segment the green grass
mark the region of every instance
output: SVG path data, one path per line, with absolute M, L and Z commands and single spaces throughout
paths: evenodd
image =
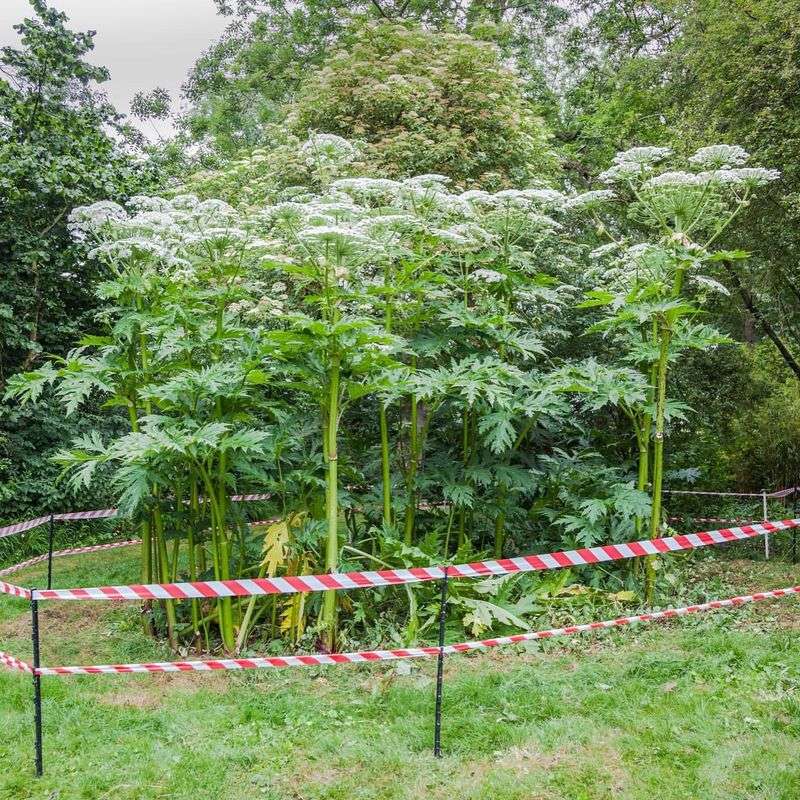
M 444 759 L 432 758 L 434 663 L 416 661 L 410 675 L 399 675 L 392 664 L 204 675 L 43 678 L 45 777 L 32 778 L 31 680 L 26 676 L 0 672 L 0 798 L 152 800 L 268 799 L 272 800 L 458 798 L 469 800 L 655 800 L 773 800 L 800 796 L 800 604 L 790 599 L 671 623 L 546 643 L 541 650 L 507 649 L 477 656 L 455 656 L 447 660 L 443 735 Z M 43 603 L 44 663 L 84 663 L 164 658 L 168 653 L 142 636 L 135 608 L 130 604 Z M 705 560 L 695 564 L 703 584 L 723 592 L 783 586 L 797 581 L 787 563 L 756 564 Z M 123 582 L 136 574 L 134 550 L 58 561 L 58 585 Z M 28 658 L 30 649 L 26 603 L 5 598 L 0 604 L 0 648 Z M 44 572 L 33 569 L 16 580 L 36 585 Z

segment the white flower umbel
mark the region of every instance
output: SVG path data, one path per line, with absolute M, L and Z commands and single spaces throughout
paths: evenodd
M 780 178 L 780 171 L 762 168 L 735 168 L 733 169 L 719 169 L 708 172 L 698 173 L 699 176 L 712 183 L 720 185 L 740 185 L 750 187 L 758 187 Z
M 155 241 L 141 237 L 132 237 L 104 242 L 92 249 L 89 253 L 89 257 L 110 262 L 114 262 L 136 258 L 142 258 L 166 261 L 173 256 L 169 249 Z
M 180 194 L 173 197 L 171 201 L 171 204 L 173 208 L 178 210 L 189 211 L 196 207 L 200 202 L 196 195 L 190 194 Z
M 645 181 L 642 187 L 644 190 L 664 188 L 666 187 L 673 188 L 699 187 L 704 185 L 708 182 L 702 175 L 683 171 L 669 171 L 650 178 Z
M 647 164 L 642 164 L 635 162 L 624 162 L 613 165 L 607 170 L 601 173 L 598 177 L 600 181 L 607 184 L 611 184 L 623 182 L 628 182 L 642 178 L 651 170 L 651 166 Z
M 341 137 L 334 134 L 320 133 L 313 134 L 300 147 L 300 153 L 306 156 L 306 161 L 309 166 L 315 166 L 319 164 L 324 166 L 333 165 L 346 165 L 356 160 L 360 154 L 359 150 L 356 145 Z
M 524 194 L 535 204 L 544 209 L 556 211 L 563 208 L 568 199 L 563 193 L 553 189 L 541 188 L 524 189 Z
M 306 244 L 317 245 L 332 244 L 347 247 L 358 247 L 371 248 L 377 245 L 375 241 L 362 233 L 359 229 L 351 227 L 341 226 L 322 225 L 320 226 L 304 228 L 298 232 L 297 237 L 300 241 Z
M 148 211 L 157 212 L 168 213 L 173 210 L 173 206 L 170 201 L 160 197 L 154 197 L 143 195 L 135 195 L 128 200 L 126 204 L 129 208 L 139 212 L 144 212 Z
M 474 281 L 479 283 L 494 284 L 502 282 L 506 276 L 499 272 L 486 268 L 479 268 L 472 272 L 469 277 Z
M 427 188 L 440 187 L 444 187 L 452 182 L 451 178 L 440 174 L 431 173 L 414 176 L 403 181 L 403 185 L 417 185 Z
M 579 211 L 595 207 L 607 202 L 615 198 L 615 193 L 611 190 L 594 190 L 574 196 L 568 199 L 565 204 L 566 209 L 572 211 L 578 210 Z
M 105 225 L 112 222 L 126 220 L 128 216 L 125 210 L 117 203 L 110 201 L 100 201 L 90 205 L 77 207 L 68 215 L 68 228 L 71 234 L 77 239 L 85 239 L 88 234 L 95 234 Z
M 430 232 L 444 243 L 457 250 L 470 251 L 479 250 L 491 244 L 494 238 L 492 234 L 474 223 L 462 223 L 446 228 L 435 229 Z
M 741 146 L 722 144 L 718 144 L 701 148 L 688 159 L 689 163 L 707 170 L 726 169 L 746 163 L 749 158 L 749 154 Z
M 643 166 L 653 165 L 662 161 L 667 158 L 672 154 L 672 150 L 668 147 L 648 146 L 635 147 L 625 151 L 617 153 L 614 158 L 614 162 L 619 165 L 628 163 Z
M 358 177 L 360 178 L 346 178 L 335 181 L 330 185 L 333 190 L 343 192 L 355 198 L 370 201 L 391 200 L 396 197 L 401 187 L 400 183 L 394 180 L 378 178 Z

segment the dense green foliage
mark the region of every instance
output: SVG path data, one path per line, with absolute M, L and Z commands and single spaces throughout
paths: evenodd
M 363 28 L 302 83 L 290 113 L 290 125 L 300 131 L 314 130 L 365 141 L 369 147 L 365 158 L 374 164 L 375 171 L 390 177 L 432 173 L 444 174 L 460 182 L 492 189 L 507 185 L 524 186 L 543 173 L 550 160 L 544 128 L 524 100 L 519 80 L 501 63 L 497 48 L 464 35 L 429 33 L 417 28 L 383 24 Z
M 14 372 L 31 368 L 43 353 L 62 353 L 81 333 L 92 329 L 98 304 L 93 287 L 102 274 L 96 261 L 86 261 L 72 244 L 66 220 L 72 208 L 100 197 L 123 197 L 147 183 L 149 170 L 136 167 L 132 159 L 122 153 L 111 132 L 120 132 L 120 118 L 93 86 L 109 78 L 107 70 L 89 64 L 84 58 L 92 47 L 92 34 L 72 33 L 66 26 L 66 16 L 39 2 L 32 3 L 36 16 L 17 26 L 22 47 L 0 49 L 0 261 L 3 269 L 0 284 L 0 387 Z M 33 416 L 17 407 L 0 403 L 0 498 L 5 518 L 70 501 L 52 494 L 58 470 L 42 456 L 65 438 L 59 409 Z
M 328 571 L 352 566 L 408 565 L 659 535 L 668 521 L 662 489 L 693 480 L 753 490 L 796 481 L 799 362 L 795 359 L 797 162 L 796 12 L 773 0 L 753 4 L 588 2 L 557 4 L 304 2 L 288 9 L 278 2 L 219 4 L 236 21 L 199 61 L 184 91 L 191 105 L 175 138 L 130 155 L 130 134 L 94 88 L 108 73 L 85 62 L 92 35 L 69 32 L 64 16 L 35 1 L 36 18 L 21 25 L 22 48 L 3 50 L 0 89 L 0 256 L 7 268 L 0 294 L 4 391 L 2 491 L 9 517 L 105 491 L 142 528 L 142 580 Z M 362 601 L 314 597 L 159 608 L 148 624 L 172 642 L 239 651 L 259 633 L 328 648 L 371 637 L 413 642 L 432 621 L 430 591 Z M 565 588 L 530 579 L 494 582 L 458 592 L 452 607 L 468 630 L 527 625 L 531 591 L 560 594 Z M 581 576 L 594 592 L 657 592 L 655 563 Z M 227 495 L 245 489 L 272 491 L 276 524 L 253 532 Z M 137 94 L 131 112 L 143 123 L 165 119 L 170 96 L 157 87 Z M 59 466 L 71 476 L 51 490 Z

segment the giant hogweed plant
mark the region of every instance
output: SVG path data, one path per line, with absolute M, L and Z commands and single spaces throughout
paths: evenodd
M 583 306 L 606 308 L 608 314 L 591 329 L 613 339 L 621 352 L 623 363 L 638 370 L 646 382 L 646 394 L 623 392 L 615 381 L 595 380 L 601 401 L 619 405 L 630 420 L 638 451 L 637 489 L 650 492 L 649 535 L 654 538 L 661 532 L 665 441 L 669 419 L 684 417 L 686 409 L 667 395 L 669 369 L 688 349 L 707 349 L 727 341 L 720 333 L 702 321 L 702 307 L 708 292 L 726 292 L 712 274 L 715 262 L 748 257 L 745 252 L 717 250 L 713 247 L 748 204 L 755 189 L 780 177 L 776 170 L 742 166 L 749 156 L 740 146 L 716 145 L 702 148 L 689 158 L 683 170 L 665 169 L 661 166 L 673 158 L 669 148 L 641 147 L 617 154 L 613 167 L 600 175 L 600 180 L 615 187 L 618 197 L 626 203 L 627 216 L 635 232 L 630 238 L 617 239 L 610 232 L 619 228 L 596 217 L 598 227 L 611 241 L 594 251 L 593 256 L 609 266 L 602 275 L 603 287 L 590 292 Z M 586 194 L 586 207 L 595 211 L 616 196 L 612 190 L 599 190 Z M 646 596 L 653 600 L 654 558 L 647 562 Z M 591 366 L 584 377 L 597 377 Z M 643 530 L 643 518 L 636 525 Z
M 342 557 L 372 560 L 415 544 L 420 488 L 449 507 L 442 549 L 463 554 L 478 543 L 476 526 L 490 518 L 495 552 L 502 555 L 507 515 L 523 523 L 533 497 L 542 490 L 534 449 L 540 436 L 556 437 L 573 412 L 563 390 L 576 381 L 543 368 L 553 345 L 562 334 L 556 320 L 571 291 L 552 276 L 569 274 L 568 242 L 558 221 L 608 199 L 607 191 L 570 198 L 548 189 L 455 192 L 441 175 L 395 181 L 351 178 L 330 181 L 320 194 L 290 188 L 273 204 L 239 211 L 220 201 L 198 201 L 196 197 L 135 198 L 128 209 L 104 202 L 72 213 L 75 234 L 93 240 L 92 256 L 105 262 L 110 278 L 98 289 L 108 302 L 104 336 L 87 338 L 68 358 L 16 379 L 9 392 L 35 400 L 49 383 L 73 413 L 91 393 L 105 396 L 110 407 L 126 409 L 129 432 L 107 443 L 89 436 L 59 458 L 78 483 L 109 469 L 125 508 L 142 519 L 142 580 L 174 578 L 179 568 L 180 545 L 186 537 L 189 575 L 274 574 L 281 570 L 340 567 Z M 762 173 L 742 172 L 740 187 L 728 173 L 704 180 L 714 188 L 687 180 L 697 214 L 718 219 L 702 246 L 686 237 L 703 226 L 684 214 L 675 178 L 654 181 L 642 153 L 636 156 L 640 179 L 627 178 L 637 224 L 660 230 L 658 271 L 619 290 L 615 285 L 590 299 L 613 311 L 600 328 L 625 347 L 637 381 L 617 370 L 608 380 L 631 385 L 609 391 L 608 403 L 622 404 L 648 443 L 646 475 L 660 472 L 664 448 L 655 446 L 672 412 L 665 393 L 666 367 L 684 339 L 702 339 L 678 274 L 709 260 L 708 246 L 730 221 L 721 213 L 717 184 L 745 191 Z M 354 427 L 348 412 L 367 401 L 378 407 L 382 529 L 359 534 L 348 489 L 342 488 L 340 459 L 349 459 Z M 210 643 L 209 627 L 217 626 L 225 650 L 240 650 L 269 607 L 274 621 L 280 607 L 270 598 L 243 602 L 221 599 L 212 610 L 193 602 L 191 619 L 183 624 L 170 603 L 165 607 L 169 638 L 190 637 Z M 247 539 L 227 500 L 232 488 L 266 484 L 276 488 L 285 524 L 267 532 L 264 554 Z M 337 596 L 331 591 L 322 600 L 280 610 L 295 638 L 307 634 L 307 615 L 318 609 L 318 624 L 310 629 L 328 649 L 337 645 Z M 642 504 L 619 489 L 608 502 L 608 520 Z M 407 642 L 419 628 L 415 590 L 411 590 Z M 659 229 L 668 197 L 674 198 L 672 220 Z M 596 391 L 591 402 L 601 404 L 596 376 L 580 377 Z M 589 508 L 598 528 L 606 517 Z M 636 250 L 618 263 L 629 266 Z
M 528 370 L 547 351 L 547 337 L 554 327 L 552 321 L 564 298 L 556 280 L 542 271 L 548 261 L 537 252 L 558 242 L 560 224 L 545 212 L 563 207 L 566 198 L 550 189 L 491 192 L 476 191 L 452 193 L 444 176 L 428 175 L 401 182 L 373 179 L 344 179 L 331 185 L 372 209 L 373 221 L 392 242 L 382 279 L 372 290 L 382 297 L 385 329 L 400 331 L 408 343 L 407 380 L 393 383 L 392 391 L 383 394 L 380 412 L 384 527 L 392 527 L 387 407 L 407 407 L 400 461 L 406 499 L 402 521 L 397 521 L 406 545 L 413 542 L 420 480 L 428 437 L 436 414 L 458 413 L 462 419 L 457 472 L 438 476 L 445 487 L 445 499 L 458 511 L 458 543 L 464 541 L 467 510 L 475 497 L 467 477 L 477 458 L 496 457 L 506 448 L 506 439 L 513 439 L 512 407 L 499 405 L 508 392 L 497 392 L 491 387 L 506 380 L 518 365 Z
M 98 286 L 98 294 L 110 304 L 104 314 L 105 335 L 88 337 L 66 358 L 19 377 L 8 387 L 11 394 L 34 401 L 49 383 L 72 414 L 92 395 L 104 398 L 107 407 L 126 409 L 130 432 L 107 443 L 94 434 L 76 442 L 73 450 L 58 455 L 76 485 L 95 480 L 98 467 L 112 470 L 110 479 L 118 492 L 122 511 L 142 518 L 142 581 L 170 581 L 176 575 L 181 530 L 165 531 L 165 507 L 175 505 L 187 534 L 190 578 L 196 579 L 208 555 L 215 579 L 231 578 L 232 531 L 228 521 L 228 495 L 238 476 L 254 469 L 268 433 L 259 426 L 265 412 L 263 394 L 252 389 L 264 382 L 263 352 L 230 309 L 258 288 L 247 279 L 253 236 L 241 226 L 241 218 L 228 204 L 182 196 L 171 201 L 141 197 L 131 199 L 128 210 L 109 202 L 75 210 L 70 221 L 76 237 L 93 243 L 90 255 L 105 263 L 109 278 Z M 215 617 L 225 648 L 232 651 L 235 645 L 233 602 L 221 598 Z M 207 549 L 195 540 L 201 517 L 211 522 Z M 169 637 L 174 643 L 176 619 L 171 602 L 166 607 Z M 192 603 L 192 632 L 196 638 L 200 631 L 200 608 Z M 171 559 L 166 547 L 169 537 L 175 542 Z

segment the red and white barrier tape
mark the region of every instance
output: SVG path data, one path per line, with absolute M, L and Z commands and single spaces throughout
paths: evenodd
M 64 549 L 52 552 L 53 558 L 83 554 L 113 549 L 141 544 L 141 539 L 132 539 L 122 541 Z M 45 553 L 8 567 L 0 569 L 0 577 L 13 574 L 23 569 L 48 561 L 48 554 Z M 271 518 L 273 519 L 254 521 L 247 524 L 251 526 L 262 526 L 276 523 L 279 518 Z
M 0 528 L 0 538 L 4 538 L 12 535 L 30 530 L 50 522 L 50 516 L 48 516 L 36 518 L 13 524 Z
M 53 552 L 53 558 L 89 553 L 113 549 L 140 544 L 142 540 L 136 539 L 128 540 L 81 547 L 69 548 Z M 39 564 L 48 561 L 48 554 L 43 554 L 0 570 L 0 576 L 4 576 L 12 574 L 25 568 Z
M 7 653 L 0 651 L 0 664 L 10 670 L 23 672 L 33 674 L 34 670 L 33 666 Z
M 61 512 L 5 526 L 0 528 L 0 539 L 30 530 L 49 523 L 51 519 L 55 521 L 65 521 L 86 520 L 115 517 L 118 513 L 118 508 L 108 508 L 71 512 Z M 249 494 L 233 495 L 228 499 L 232 502 L 246 502 L 267 500 L 271 498 L 271 494 L 265 493 Z
M 745 518 L 728 518 L 706 517 L 696 517 L 689 515 L 685 516 L 679 517 L 670 517 L 669 522 L 680 522 L 689 519 L 694 522 L 736 523 L 742 525 L 758 524 L 759 521 Z
M 31 599 L 31 594 L 30 590 L 0 580 L 0 594 L 5 594 L 26 599 Z
M 434 646 L 344 653 L 237 659 L 82 666 L 41 667 L 36 670 L 37 674 L 52 676 L 234 670 L 331 665 L 349 663 L 367 663 L 438 656 L 441 648 Z M 800 594 L 800 586 L 790 587 L 649 613 L 482 640 L 465 642 L 443 646 L 442 653 L 448 655 L 531 641 L 674 618 L 702 612 L 740 606 L 749 603 Z
M 438 580 L 444 578 L 444 566 L 414 568 L 255 579 L 114 586 L 64 589 L 34 590 L 33 597 L 42 600 L 107 600 L 126 601 L 146 599 L 183 599 L 301 593 L 399 585 Z M 572 567 L 685 550 L 746 539 L 800 526 L 800 518 L 661 538 L 612 545 L 447 566 L 448 578 L 474 578 Z

